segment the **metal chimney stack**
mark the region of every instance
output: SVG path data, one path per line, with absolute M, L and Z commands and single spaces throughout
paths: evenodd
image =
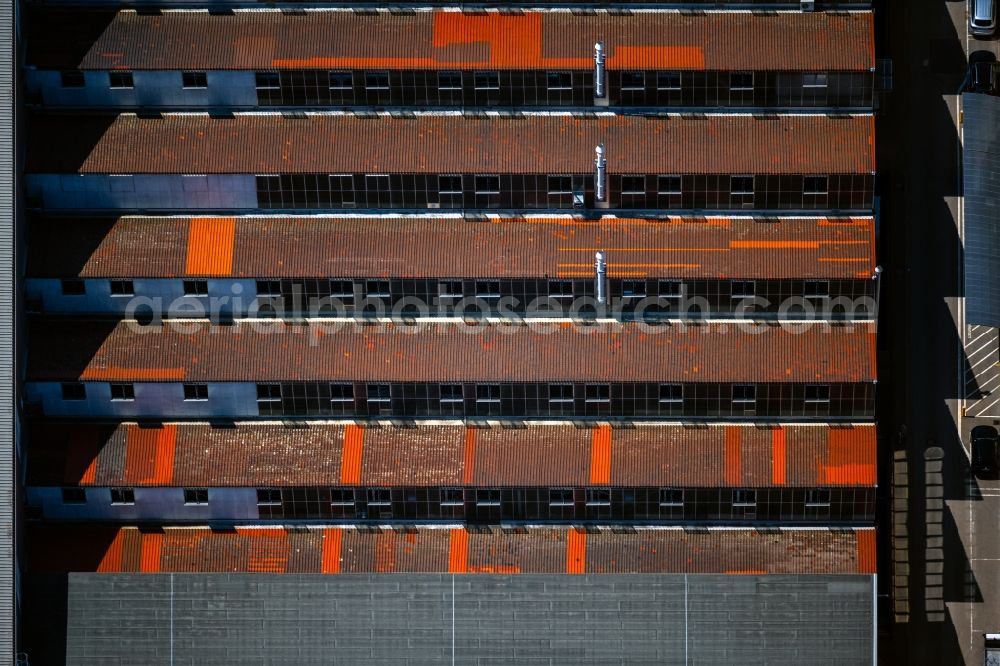
M 606 254 L 602 251 L 597 251 L 595 255 L 595 281 L 597 302 L 602 305 L 606 304 L 607 300 L 607 295 L 606 291 L 607 285 L 606 279 L 607 273 Z
M 597 42 L 594 47 L 594 98 L 599 100 L 606 98 L 605 73 L 605 55 L 603 42 Z
M 607 205 L 606 161 L 604 153 L 604 146 L 601 144 L 595 148 L 595 180 L 594 184 L 595 200 L 599 206 L 602 204 Z

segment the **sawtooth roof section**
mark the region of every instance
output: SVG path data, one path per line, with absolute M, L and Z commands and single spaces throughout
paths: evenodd
M 347 11 L 311 11 L 299 16 L 273 11 L 238 12 L 227 16 L 199 12 L 167 12 L 160 15 L 140 15 L 129 9 L 113 15 L 89 16 L 73 11 L 50 12 L 29 22 L 29 64 L 42 68 L 161 70 L 373 69 L 422 70 L 592 70 L 594 42 L 604 41 L 609 70 L 814 70 L 867 71 L 874 66 L 873 16 L 871 12 L 754 14 L 749 12 L 708 12 L 704 13 L 648 12 L 623 15 L 544 12 L 466 14 L 453 11 L 361 14 Z
M 223 382 L 310 381 L 459 382 L 482 383 L 567 381 L 582 382 L 869 382 L 875 379 L 875 334 L 873 325 L 830 326 L 824 323 L 803 324 L 790 328 L 760 324 L 710 324 L 698 326 L 665 326 L 652 331 L 645 327 L 617 324 L 546 324 L 543 331 L 534 326 L 449 323 L 373 324 L 339 321 L 298 324 L 272 320 L 239 321 L 227 326 L 213 326 L 206 322 L 169 322 L 162 326 L 140 326 L 134 321 L 94 322 L 57 318 L 33 318 L 28 327 L 33 343 L 27 369 L 28 381 L 188 381 Z
M 789 530 L 717 529 L 686 531 L 682 529 L 645 529 L 622 533 L 603 530 L 589 533 L 566 527 L 468 531 L 464 528 L 446 529 L 367 530 L 350 528 L 300 529 L 237 527 L 231 531 L 215 531 L 205 528 L 175 528 L 147 531 L 132 527 L 33 525 L 27 537 L 27 567 L 34 572 L 78 572 L 205 573 L 238 572 L 279 573 L 505 573 L 510 574 L 569 573 L 582 574 L 665 573 L 850 574 L 875 572 L 875 531 L 872 527 L 853 530 L 799 529 Z
M 40 422 L 29 424 L 29 485 L 236 487 L 344 485 L 345 469 L 360 469 L 355 485 L 392 486 L 589 486 L 762 487 L 870 486 L 877 484 L 875 426 L 708 426 L 701 428 L 657 424 L 617 430 L 605 425 L 591 430 L 568 425 L 531 425 L 524 429 L 468 428 L 460 424 L 407 427 L 361 427 L 351 424 L 299 424 L 293 428 L 280 423 L 241 423 L 230 427 L 177 423 L 159 425 Z M 352 460 L 348 451 L 357 452 L 361 463 Z
M 609 277 L 780 279 L 868 279 L 875 269 L 873 218 L 785 218 L 761 220 L 747 217 L 649 220 L 621 218 L 585 220 L 570 217 L 511 219 L 494 218 L 473 222 L 457 217 L 272 217 L 196 218 L 129 216 L 114 220 L 36 219 L 30 231 L 38 242 L 29 243 L 28 276 L 43 278 L 157 278 L 227 276 L 238 278 L 496 278 L 589 277 L 595 251 L 603 250 L 609 258 Z M 207 253 L 215 259 L 209 263 L 199 259 Z
M 142 118 L 128 112 L 114 117 L 39 115 L 29 120 L 28 173 L 135 174 L 410 174 L 433 173 L 504 174 L 592 174 L 595 146 L 604 144 L 609 174 L 872 174 L 875 169 L 873 116 L 784 115 L 761 117 L 738 115 L 657 118 L 630 116 L 575 117 L 566 115 L 470 118 L 459 115 L 376 116 L 369 118 L 346 114 L 314 114 L 291 119 L 278 114 L 238 114 L 230 118 L 213 118 L 205 114 L 167 114 L 160 118 Z

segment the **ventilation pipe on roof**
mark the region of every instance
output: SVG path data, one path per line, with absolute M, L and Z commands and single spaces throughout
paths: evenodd
M 606 256 L 603 251 L 597 251 L 595 255 L 595 289 L 597 302 L 602 305 L 606 304 L 607 300 L 607 281 L 606 277 L 607 271 Z
M 598 206 L 607 206 L 607 183 L 606 162 L 603 144 L 599 144 L 595 149 L 595 165 L 594 184 L 595 200 Z
M 605 74 L 605 55 L 603 42 L 597 42 L 594 47 L 594 96 L 595 100 L 602 100 L 606 97 Z

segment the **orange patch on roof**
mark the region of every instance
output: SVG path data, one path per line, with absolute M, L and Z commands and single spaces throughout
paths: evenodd
M 817 223 L 818 226 L 871 226 L 873 220 L 866 218 L 852 218 L 848 219 L 838 218 L 822 218 Z
M 344 439 L 341 468 L 341 483 L 351 485 L 360 484 L 363 455 L 364 429 L 356 425 L 352 424 L 346 426 L 344 430 Z
M 232 271 L 233 252 L 236 218 L 195 218 L 190 221 L 187 248 L 185 274 L 202 276 L 217 275 L 230 275 Z
M 164 534 L 160 533 L 141 534 L 141 550 L 139 571 L 145 573 L 155 573 L 160 571 L 160 564 Z
M 858 572 L 872 574 L 877 573 L 876 544 L 876 535 L 875 530 L 860 530 L 856 532 L 857 546 Z
M 612 445 L 612 430 L 610 425 L 601 425 L 593 430 L 590 469 L 590 484 L 610 484 Z
M 742 480 L 741 439 L 741 430 L 740 426 L 726 426 L 725 439 L 725 480 L 728 485 L 733 486 L 740 485 Z
M 156 428 L 144 428 L 134 424 L 130 424 L 127 431 L 125 463 L 123 478 L 128 485 L 168 485 L 172 482 L 176 441 L 176 424 L 166 425 Z
M 473 428 L 466 428 L 463 461 L 463 483 L 468 485 L 473 483 L 475 470 L 475 450 L 477 431 Z
M 451 573 L 468 573 L 468 546 L 469 536 L 467 531 L 463 528 L 455 528 L 450 530 L 449 557 L 448 571 Z
M 434 55 L 421 57 L 379 56 L 360 57 L 352 56 L 271 59 L 275 68 L 295 68 L 306 67 L 323 68 L 456 69 L 495 68 L 499 69 L 544 68 L 593 69 L 593 57 L 548 57 L 543 54 L 543 14 L 537 13 L 514 15 L 494 14 L 476 15 L 453 12 L 435 12 L 432 43 Z M 608 42 L 606 64 L 607 69 L 705 69 L 704 49 L 699 46 L 665 46 L 619 45 Z M 470 55 L 468 45 L 483 46 L 482 56 Z
M 724 573 L 728 575 L 760 575 L 770 573 L 766 570 L 762 569 L 737 569 L 733 570 L 726 570 Z
M 776 485 L 784 485 L 786 482 L 786 438 L 784 428 L 779 426 L 772 431 L 772 482 Z
M 586 565 L 586 540 L 587 536 L 586 532 L 570 529 L 568 533 L 566 556 L 566 573 L 571 574 L 581 574 L 585 573 Z
M 729 242 L 729 247 L 735 249 L 818 249 L 820 244 L 818 241 L 769 241 L 763 240 L 749 241 L 733 240 Z
M 125 461 L 123 479 L 126 484 L 140 485 L 152 478 L 155 471 L 159 428 L 144 428 L 131 423 L 128 427 L 126 442 Z
M 341 552 L 343 531 L 339 528 L 325 528 L 324 532 L 321 562 L 321 573 L 340 573 L 341 569 Z
M 123 545 L 125 534 L 125 530 L 119 529 L 114 538 L 102 557 L 97 569 L 98 572 L 117 572 L 121 571 L 122 561 Z
M 821 257 L 816 260 L 820 262 L 833 263 L 852 263 L 867 262 L 869 259 L 866 257 L 858 257 L 836 258 Z
M 185 368 L 126 368 L 120 367 L 98 368 L 87 367 L 80 375 L 80 379 L 85 381 L 102 380 L 130 380 L 134 381 L 153 380 L 172 380 L 183 379 L 185 375 Z
M 176 447 L 176 424 L 170 424 L 158 429 L 156 438 L 155 461 L 152 479 L 153 484 L 166 485 L 171 483 L 173 479 L 174 460 Z
M 468 573 L 502 574 L 517 574 L 521 573 L 521 567 L 514 565 L 483 565 L 481 566 L 473 566 L 468 569 Z
M 832 428 L 829 433 L 827 459 L 825 463 L 820 465 L 818 482 L 822 484 L 837 485 L 866 485 L 871 486 L 877 484 L 876 465 L 876 449 L 873 428 Z
M 616 277 L 640 277 L 648 275 L 648 271 L 624 271 L 614 270 L 609 268 L 609 275 Z M 556 275 L 559 277 L 588 277 L 593 275 L 593 272 L 579 271 L 556 271 Z

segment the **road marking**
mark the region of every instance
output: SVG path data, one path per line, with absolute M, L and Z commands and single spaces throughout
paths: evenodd
M 986 383 L 979 386 L 980 390 L 984 389 L 992 383 L 997 380 L 1000 379 L 1000 374 L 997 374 L 988 379 Z
M 977 355 L 985 350 L 987 350 L 990 345 L 996 342 L 997 334 L 996 328 L 984 334 L 980 334 L 975 341 L 970 342 L 965 345 L 965 349 L 969 352 L 970 355 Z M 986 339 L 984 343 L 977 348 L 973 349 L 972 348 L 977 342 L 984 338 Z
M 992 360 L 990 357 L 987 357 L 982 360 L 971 366 L 971 368 L 973 371 L 980 366 L 985 362 Z
M 1000 402 L 1000 398 L 998 398 L 981 410 L 980 410 L 975 413 L 970 413 L 974 409 L 967 409 L 967 416 L 974 418 L 979 418 L 989 416 L 988 411 L 994 406 L 999 402 Z
M 967 343 L 966 346 L 967 347 L 972 344 L 973 344 L 978 340 L 985 335 L 989 335 L 991 331 L 987 331 L 978 335 Z
M 963 345 L 966 362 L 964 389 L 961 403 L 964 407 L 964 414 L 971 417 L 1000 416 L 1000 410 L 993 410 L 1000 403 L 1000 399 L 993 396 L 993 390 L 1000 386 L 1000 366 L 997 361 L 1000 357 L 1000 331 L 989 326 L 969 327 L 979 332 L 973 340 Z M 964 320 L 964 297 L 958 300 L 960 307 L 959 314 Z M 959 426 L 959 436 L 964 433 Z M 963 362 L 960 356 L 959 365 Z M 961 330 L 967 330 L 962 325 Z M 959 213 L 962 209 L 960 204 Z

